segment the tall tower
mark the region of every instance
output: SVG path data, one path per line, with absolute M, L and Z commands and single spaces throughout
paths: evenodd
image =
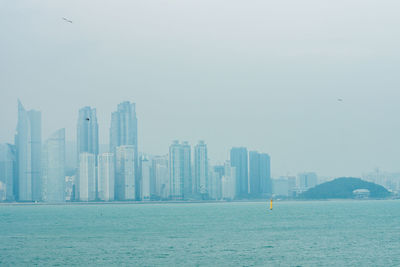
M 65 184 L 66 186 L 65 177 L 65 129 L 60 129 L 51 135 L 46 141 L 43 148 L 43 157 L 42 164 L 43 162 L 42 175 L 42 197 L 43 201 L 48 202 L 65 202 Z
M 261 197 L 266 195 L 270 195 L 272 192 L 272 187 L 270 171 L 270 158 L 268 154 L 263 153 L 259 153 L 256 151 L 249 151 L 249 173 L 250 195 L 253 197 Z
M 137 119 L 136 115 L 135 104 L 128 101 L 126 101 L 119 104 L 116 111 L 111 114 L 110 139 L 110 152 L 115 153 L 118 146 L 123 146 L 128 145 L 133 147 L 134 151 L 134 158 L 135 180 L 135 195 L 138 199 L 140 196 L 140 176 L 138 156 L 138 146 L 137 123 Z
M 87 152 L 93 154 L 97 158 L 99 150 L 98 129 L 98 125 L 96 113 L 96 109 L 87 106 L 80 109 L 79 112 L 77 124 L 77 148 L 78 160 L 80 153 Z
M 247 148 L 243 147 L 235 147 L 231 149 L 230 154 L 230 160 L 231 166 L 235 167 L 236 169 L 236 197 L 247 197 L 248 193 L 248 157 Z
M 190 146 L 188 142 L 184 142 L 180 145 L 178 141 L 174 141 L 169 150 L 170 177 L 170 197 L 174 199 L 183 199 L 191 196 L 193 191 L 192 190 L 191 161 L 191 150 Z
M 41 112 L 33 110 L 27 111 L 18 99 L 18 121 L 15 140 L 17 159 L 17 184 L 18 188 L 16 197 L 20 201 L 39 201 L 41 198 L 41 125 Z
M 135 175 L 136 171 L 135 164 L 136 159 L 135 154 L 135 149 L 133 145 L 117 146 L 116 149 L 116 165 L 115 188 L 115 196 L 116 200 L 136 200 L 136 190 Z
M 205 141 L 199 141 L 199 142 L 195 147 L 194 159 L 195 177 L 194 188 L 194 192 L 206 197 L 206 195 L 210 193 L 209 192 L 208 166 L 207 145 L 203 142 Z

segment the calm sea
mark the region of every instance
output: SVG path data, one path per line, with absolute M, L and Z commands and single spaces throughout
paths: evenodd
M 342 201 L 308 202 L 275 202 L 273 211 L 269 211 L 269 203 L 225 203 L 171 204 L 44 205 L 0 205 L 0 266 L 64 265 L 91 266 L 129 265 L 134 266 L 400 266 L 400 201 Z

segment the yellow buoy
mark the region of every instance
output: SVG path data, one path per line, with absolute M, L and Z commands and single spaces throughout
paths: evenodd
M 270 210 L 274 209 L 273 208 L 273 201 L 271 197 L 270 204 Z

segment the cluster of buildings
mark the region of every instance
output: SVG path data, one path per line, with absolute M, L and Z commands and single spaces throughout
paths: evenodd
M 96 110 L 90 107 L 84 107 L 79 110 L 76 139 L 76 169 L 72 172 L 66 173 L 66 152 L 65 129 L 56 130 L 46 141 L 42 142 L 41 111 L 27 110 L 18 100 L 18 120 L 14 144 L 0 144 L 0 201 L 41 202 L 86 201 L 129 201 L 162 200 L 227 200 L 270 197 L 272 193 L 270 155 L 249 150 L 243 147 L 235 147 L 230 150 L 230 159 L 222 164 L 213 166 L 209 164 L 207 145 L 204 141 L 200 141 L 193 147 L 187 142 L 172 141 L 167 155 L 155 156 L 138 152 L 138 126 L 134 102 L 121 102 L 111 116 L 109 149 L 105 152 L 99 152 L 99 133 Z

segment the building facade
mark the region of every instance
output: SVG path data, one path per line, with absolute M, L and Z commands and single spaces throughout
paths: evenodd
M 239 198 L 244 198 L 248 196 L 248 155 L 247 148 L 243 147 L 235 147 L 231 149 L 230 154 L 230 160 L 231 166 L 237 168 L 235 169 L 236 173 L 236 197 Z
M 106 201 L 111 201 L 115 199 L 115 193 L 114 189 L 115 183 L 115 159 L 113 153 L 103 153 L 98 156 L 98 196 L 99 200 Z
M 43 147 L 42 176 L 42 200 L 46 202 L 65 202 L 65 193 L 66 189 L 65 174 L 65 129 L 60 129 L 51 135 L 45 142 Z
M 41 201 L 41 150 L 42 146 L 41 135 L 41 111 L 29 110 L 27 112 L 19 100 L 18 102 L 18 120 L 15 138 L 16 151 L 17 173 L 16 172 L 17 177 L 15 185 L 17 189 L 16 192 L 16 198 L 20 201 Z
M 195 147 L 194 152 L 194 185 L 193 187 L 194 193 L 199 194 L 207 198 L 209 193 L 209 176 L 208 178 L 209 172 L 208 163 L 207 146 L 204 141 L 200 141 Z
M 136 191 L 136 180 L 135 173 L 136 175 L 135 166 L 136 161 L 135 156 L 135 147 L 132 145 L 124 145 L 116 147 L 116 165 L 115 188 L 115 196 L 116 200 L 124 201 L 125 200 L 137 200 Z
M 77 188 L 77 196 L 80 201 L 94 201 L 96 198 L 96 165 L 95 154 L 84 152 L 79 155 L 79 180 Z

